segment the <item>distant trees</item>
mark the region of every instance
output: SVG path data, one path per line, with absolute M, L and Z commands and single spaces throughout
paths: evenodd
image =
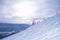
M 32 20 L 32 25 L 38 24 L 43 21 L 47 19 L 44 18 L 37 18 Z
M 32 21 L 32 25 L 38 24 L 40 21 L 39 19 L 33 19 Z
M 32 22 L 32 25 L 35 25 L 36 24 L 34 19 Z

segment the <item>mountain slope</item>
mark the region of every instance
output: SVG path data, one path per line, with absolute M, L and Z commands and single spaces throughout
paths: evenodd
M 30 26 L 32 25 L 24 24 L 17 24 L 5 23 L 0 23 L 0 39 L 2 39 L 2 38 L 10 36 L 19 32 L 23 31 L 29 27 Z
M 60 15 L 60 14 L 54 16 L 50 18 L 49 18 L 41 23 L 40 23 L 36 25 L 32 26 L 20 33 L 18 33 L 9 37 L 2 39 L 0 40 L 60 40 L 60 17 L 59 19 Z
M 29 27 L 31 25 L 25 24 L 16 24 L 4 23 L 0 23 L 0 32 L 9 32 L 16 31 L 20 31 L 25 29 Z

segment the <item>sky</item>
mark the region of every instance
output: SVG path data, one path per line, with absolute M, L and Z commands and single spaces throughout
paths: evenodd
M 24 22 L 28 23 L 30 23 L 24 20 L 26 20 L 30 19 L 28 20 L 32 19 L 37 18 L 48 18 L 53 16 L 57 14 L 55 13 L 60 13 L 59 10 L 60 12 L 60 0 L 0 0 L 0 24 L 2 21 L 2 23 L 6 22 L 4 23 L 11 23 L 9 22 L 14 23 L 21 23 L 20 19 L 21 21 L 23 19 Z M 31 22 L 31 21 L 30 20 L 30 22 Z

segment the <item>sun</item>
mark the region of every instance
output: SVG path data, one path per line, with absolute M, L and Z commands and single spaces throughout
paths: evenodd
M 14 12 L 14 16 L 16 16 L 24 18 L 30 18 L 34 16 L 35 14 L 35 9 L 34 2 L 26 1 L 22 1 L 24 2 L 19 2 L 13 5 L 13 9 L 16 10 Z

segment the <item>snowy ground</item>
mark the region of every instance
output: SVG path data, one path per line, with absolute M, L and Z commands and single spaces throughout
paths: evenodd
M 58 15 L 56 15 L 50 18 L 49 18 L 41 23 L 38 24 L 30 27 L 27 29 L 21 32 L 16 34 L 3 39 L 0 40 L 60 40 L 60 14 Z

